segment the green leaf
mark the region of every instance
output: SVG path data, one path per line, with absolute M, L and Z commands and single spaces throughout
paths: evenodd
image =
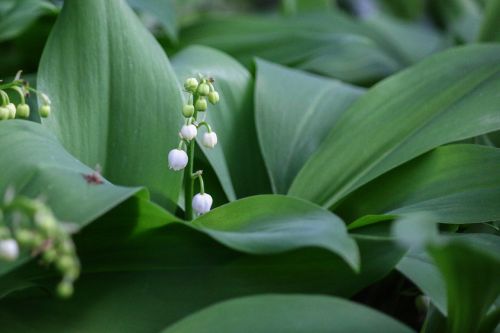
M 274 193 L 286 193 L 295 176 L 309 158 L 320 145 L 327 135 L 332 126 L 348 107 L 363 93 L 362 89 L 345 84 L 339 81 L 328 79 L 289 69 L 274 64 L 259 60 L 257 64 L 257 75 L 255 99 L 256 107 L 256 121 L 260 145 L 270 177 Z
M 52 4 L 44 0 L 3 0 L 0 6 L 0 42 L 15 38 L 22 33 L 41 16 L 45 14 L 52 13 L 52 14 L 57 13 L 58 9 Z
M 146 12 L 151 15 L 155 17 L 161 24 L 164 30 L 167 35 L 173 42 L 177 42 L 178 37 L 177 28 L 177 20 L 175 8 L 175 4 L 173 0 L 127 0 L 129 4 L 133 7 Z
M 356 236 L 361 256 L 361 271 L 356 274 L 342 258 L 322 248 L 304 248 L 278 254 L 258 255 L 243 254 L 224 247 L 203 233 L 180 223 L 173 223 L 157 228 L 161 223 L 176 222 L 176 218 L 162 213 L 143 200 L 134 197 L 84 229 L 75 239 L 83 270 L 73 297 L 63 302 L 50 295 L 57 281 L 47 273 L 41 275 L 39 269 L 33 274 L 33 267 L 26 267 L 0 279 L 0 295 L 4 285 L 13 279 L 39 285 L 39 289 L 30 288 L 12 294 L 0 301 L 0 322 L 4 331 L 11 332 L 66 332 L 70 331 L 93 332 L 156 332 L 192 313 L 214 303 L 236 297 L 265 293 L 319 293 L 349 297 L 388 274 L 404 254 L 404 250 L 391 240 L 372 236 Z M 121 318 L 111 323 L 109 318 Z
M 289 193 L 328 207 L 336 204 L 349 193 L 386 172 L 440 145 L 489 132 L 500 128 L 500 115 L 498 108 L 500 97 L 497 92 L 500 88 L 500 47 L 493 45 L 475 45 L 453 49 L 432 57 L 378 84 L 352 105 L 336 123 L 321 146 L 301 170 L 291 186 Z
M 481 234 L 466 234 L 466 235 L 450 237 L 441 244 L 433 245 L 430 249 L 430 253 L 440 270 L 447 285 L 448 315 L 449 319 L 448 326 L 448 331 L 452 333 L 462 333 L 477 332 L 479 325 L 493 303 L 500 296 L 500 286 L 498 282 L 500 278 L 500 236 Z
M 19 120 L 11 120 L 0 124 L 0 140 L 4 145 L 4 149 L 0 150 L 0 167 L 2 174 L 0 181 L 0 194 L 4 194 L 7 188 L 13 187 L 17 193 L 30 197 L 43 197 L 58 219 L 64 221 L 75 223 L 82 227 L 134 194 L 138 192 L 139 188 L 129 188 L 114 186 L 103 178 L 104 184 L 89 184 L 83 176 L 93 174 L 95 171 L 81 163 L 68 153 L 64 149 L 52 134 L 38 124 L 31 122 Z M 11 265 L 1 264 L 0 269 L 0 276 L 23 262 L 16 262 Z
M 204 115 L 219 138 L 219 144 L 213 149 L 209 149 L 200 144 L 199 146 L 202 150 L 214 169 L 229 199 L 234 200 L 238 197 L 242 197 L 255 194 L 270 192 L 269 185 L 265 168 L 258 145 L 253 113 L 253 80 L 249 72 L 241 65 L 229 56 L 216 50 L 200 46 L 192 46 L 179 53 L 173 58 L 172 63 L 179 79 L 182 83 L 187 77 L 196 77 L 200 73 L 215 79 L 214 85 L 220 96 L 220 103 L 214 106 L 210 105 L 208 111 Z M 200 134 L 197 140 L 201 140 Z
M 359 253 L 355 242 L 347 233 L 344 223 L 330 212 L 305 201 L 283 196 L 269 195 L 261 195 L 239 200 L 216 209 L 194 220 L 193 225 L 227 246 L 248 253 L 261 254 L 278 253 L 304 247 L 322 247 L 339 255 L 355 269 L 359 269 Z
M 487 3 L 484 14 L 484 18 L 481 27 L 479 35 L 478 40 L 484 42 L 500 42 L 500 30 L 498 25 L 500 21 L 500 0 L 489 0 Z
M 500 149 L 484 146 L 459 144 L 441 147 L 405 164 L 378 178 L 355 192 L 342 203 L 337 210 L 341 216 L 349 221 L 368 214 L 375 214 L 406 215 L 421 212 L 431 213 L 435 222 L 456 224 L 463 223 L 477 223 L 500 220 L 500 208 L 498 204 L 500 197 L 500 174 L 497 169 L 500 162 Z M 357 221 L 349 226 L 353 228 L 362 221 Z
M 338 298 L 318 296 L 292 295 L 288 296 L 280 295 L 264 295 L 236 299 L 217 304 L 202 310 L 184 319 L 161 332 L 172 333 L 189 332 L 193 333 L 210 332 L 233 332 L 244 331 L 257 333 L 278 332 L 326 332 L 330 333 L 359 332 L 389 332 L 400 333 L 413 331 L 404 325 L 381 313 L 364 306 Z
M 461 42 L 470 43 L 476 41 L 480 30 L 482 18 L 482 11 L 479 4 L 474 0 L 435 0 L 429 3 L 431 10 L 433 8 L 441 22 L 451 34 Z
M 175 206 L 180 188 L 181 174 L 168 170 L 166 155 L 169 149 L 178 146 L 178 131 L 182 121 L 181 111 L 182 101 L 177 81 L 168 61 L 160 46 L 143 26 L 129 7 L 123 1 L 115 0 L 106 1 L 94 0 L 85 1 L 67 0 L 48 41 L 41 60 L 37 87 L 51 97 L 53 104 L 53 115 L 44 122 L 57 136 L 68 151 L 88 165 L 100 165 L 105 176 L 115 183 L 127 185 L 146 185 L 151 191 L 153 198 L 165 205 Z

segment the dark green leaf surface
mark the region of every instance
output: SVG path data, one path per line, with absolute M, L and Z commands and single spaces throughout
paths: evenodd
M 84 272 L 76 284 L 76 294 L 69 300 L 62 302 L 47 294 L 54 286 L 56 281 L 48 274 L 41 276 L 38 267 L 26 267 L 0 279 L 0 287 L 16 276 L 16 281 L 32 281 L 43 286 L 42 290 L 28 289 L 21 293 L 12 294 L 0 302 L 0 326 L 6 331 L 27 333 L 45 331 L 53 333 L 75 331 L 99 333 L 104 332 L 157 332 L 184 317 L 213 303 L 236 297 L 265 293 L 317 293 L 337 295 L 348 297 L 387 274 L 402 257 L 404 250 L 391 240 L 375 237 L 356 236 L 361 258 L 361 270 L 358 275 L 340 257 L 320 248 L 307 248 L 279 254 L 267 255 L 245 255 L 226 248 L 199 232 L 180 223 L 171 223 L 165 227 L 150 228 L 178 219 L 151 209 L 150 204 L 137 198 L 131 199 L 86 228 L 75 239 Z
M 210 104 L 207 112 L 198 114 L 199 120 L 206 116 L 206 120 L 217 134 L 219 143 L 214 149 L 209 149 L 200 144 L 199 146 L 202 150 L 214 169 L 229 199 L 234 200 L 239 197 L 270 192 L 268 179 L 257 141 L 253 110 L 253 80 L 248 70 L 226 54 L 210 48 L 199 46 L 192 46 L 179 53 L 173 58 L 172 63 L 181 83 L 188 77 L 197 77 L 199 73 L 215 79 L 215 87 L 220 95 L 220 103 L 214 106 Z M 202 139 L 202 133 L 198 134 L 198 140 Z
M 163 331 L 163 333 L 175 333 L 188 332 L 192 333 L 213 332 L 236 332 L 241 331 L 257 333 L 304 333 L 313 332 L 317 333 L 374 332 L 398 333 L 413 332 L 409 328 L 387 316 L 364 306 L 338 298 L 319 296 L 291 295 L 263 295 L 236 299 L 217 304 L 202 310 L 182 320 L 171 327 Z
M 498 109 L 500 98 L 497 92 L 500 88 L 500 46 L 490 45 L 475 45 L 450 50 L 430 58 L 378 84 L 351 106 L 337 122 L 322 145 L 301 170 L 292 185 L 289 193 L 328 207 L 336 204 L 349 193 L 391 169 L 439 145 L 489 132 L 500 128 L 500 113 Z
M 378 178 L 354 193 L 341 204 L 337 212 L 349 221 L 368 214 L 406 215 L 421 212 L 427 212 L 431 213 L 435 221 L 443 223 L 476 223 L 500 220 L 500 174 L 497 169 L 500 164 L 500 149 L 484 146 L 459 144 L 441 147 L 390 172 Z M 362 222 L 356 221 L 351 227 Z
M 30 197 L 44 197 L 58 219 L 75 223 L 82 227 L 137 192 L 139 188 L 129 188 L 114 186 L 103 178 L 104 184 L 89 184 L 83 176 L 92 174 L 96 171 L 84 165 L 64 150 L 53 134 L 49 132 L 40 125 L 32 122 L 17 120 L 12 120 L 0 123 L 0 139 L 5 149 L 0 150 L 0 167 L 2 174 L 0 181 L 0 194 L 3 195 L 8 187 L 13 187 L 17 193 Z M 2 263 L 0 267 L 0 274 L 4 273 L 20 262 L 9 265 Z
M 339 255 L 355 269 L 359 269 L 359 253 L 355 242 L 347 233 L 344 223 L 330 212 L 307 202 L 283 196 L 269 195 L 263 195 L 243 199 L 216 209 L 196 219 L 192 224 L 220 242 L 232 248 L 249 253 L 260 254 L 278 253 L 304 247 L 322 247 Z
M 153 198 L 166 205 L 177 201 L 182 174 L 168 170 L 166 157 L 169 149 L 178 146 L 178 131 L 182 121 L 180 110 L 183 104 L 175 76 L 165 55 L 157 43 L 123 0 L 102 1 L 98 0 L 79 1 L 67 0 L 47 44 L 41 61 L 37 87 L 50 96 L 53 103 L 53 114 L 44 123 L 56 134 L 68 151 L 90 166 L 100 165 L 106 177 L 115 183 L 127 185 L 146 185 L 151 191 Z
M 259 60 L 257 64 L 257 73 L 255 101 L 257 131 L 261 148 L 275 193 L 286 193 L 295 176 L 311 155 L 319 146 L 342 113 L 363 93 L 363 89 L 348 85 L 336 80 L 327 79 Z
M 488 0 L 484 13 L 484 18 L 481 27 L 479 35 L 478 40 L 484 42 L 500 42 L 500 30 L 499 26 L 500 18 L 500 0 Z

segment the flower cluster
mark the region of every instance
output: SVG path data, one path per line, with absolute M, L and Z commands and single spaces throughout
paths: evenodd
M 17 118 L 28 118 L 30 114 L 30 108 L 28 104 L 26 104 L 25 98 L 30 92 L 35 92 L 40 98 L 42 104 L 38 110 L 40 117 L 45 118 L 49 116 L 51 112 L 51 102 L 49 98 L 46 94 L 40 92 L 35 89 L 30 87 L 28 83 L 20 78 L 21 74 L 21 71 L 19 71 L 13 81 L 8 83 L 2 84 L 0 79 L 0 121 Z M 12 103 L 7 92 L 9 90 L 18 96 L 19 103 L 16 105 Z
M 42 263 L 48 265 L 53 264 L 63 277 L 57 288 L 58 295 L 65 298 L 71 296 L 73 292 L 73 284 L 80 274 L 80 265 L 70 233 L 77 229 L 71 224 L 59 222 L 50 209 L 41 200 L 33 199 L 22 196 L 15 196 L 14 191 L 11 189 L 6 192 L 4 201 L 0 208 L 0 261 L 15 261 L 20 255 L 23 249 L 32 256 L 39 256 Z
M 211 78 L 207 78 L 200 76 L 198 79 L 194 78 L 188 78 L 184 84 L 185 91 L 189 94 L 186 105 L 183 106 L 182 113 L 185 118 L 184 124 L 180 130 L 179 135 L 181 139 L 178 148 L 170 151 L 168 155 L 169 168 L 177 171 L 185 169 L 184 177 L 185 191 L 186 219 L 192 219 L 192 209 L 198 215 L 204 214 L 210 210 L 213 200 L 209 194 L 204 192 L 204 188 L 202 174 L 202 170 L 193 173 L 193 163 L 195 146 L 194 141 L 201 127 L 205 127 L 206 131 L 203 134 L 201 142 L 206 148 L 214 148 L 218 141 L 216 134 L 205 120 L 198 120 L 198 115 L 207 111 L 209 102 L 214 105 L 219 102 L 219 95 L 213 86 L 214 80 Z M 193 183 L 196 178 L 200 183 L 200 193 L 193 196 Z

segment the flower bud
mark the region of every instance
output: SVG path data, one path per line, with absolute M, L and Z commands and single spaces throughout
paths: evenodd
M 22 118 L 28 118 L 30 114 L 30 110 L 29 105 L 25 104 L 19 104 L 17 107 L 17 115 Z
M 192 206 L 195 212 L 199 215 L 206 213 L 210 211 L 213 201 L 212 197 L 209 194 L 205 193 L 201 194 L 200 192 L 193 197 L 192 204 Z
M 56 259 L 56 266 L 61 272 L 65 272 L 70 270 L 73 269 L 75 264 L 72 257 L 68 255 L 63 255 Z
M 180 133 L 182 138 L 183 138 L 189 141 L 196 137 L 197 133 L 197 129 L 195 125 L 191 124 L 189 125 L 184 125 L 181 129 Z
M 202 96 L 207 96 L 209 94 L 210 90 L 210 89 L 209 85 L 205 83 L 201 83 L 198 87 L 198 93 Z
M 192 117 L 194 114 L 194 110 L 195 112 L 194 106 L 189 104 L 185 104 L 182 111 L 183 116 L 187 118 Z
M 10 113 L 9 109 L 6 107 L 4 107 L 0 106 L 0 120 L 5 120 L 9 119 Z
M 213 132 L 208 132 L 204 133 L 203 140 L 203 145 L 208 148 L 214 148 L 217 143 L 218 142 L 216 133 L 212 131 Z
M 189 78 L 185 81 L 184 86 L 184 87 L 187 91 L 194 92 L 197 90 L 198 86 L 198 82 L 196 78 Z
M 218 92 L 214 91 L 213 91 L 209 93 L 208 98 L 209 102 L 214 105 L 218 103 L 219 101 L 219 96 Z
M 19 255 L 19 247 L 17 243 L 14 239 L 7 239 L 3 240 L 0 240 L 0 259 L 2 259 L 8 261 L 14 261 Z
M 46 118 L 50 115 L 51 111 L 51 109 L 50 105 L 42 105 L 39 110 L 39 113 L 42 118 Z
M 57 287 L 57 294 L 62 298 L 69 298 L 73 293 L 74 292 L 73 285 L 70 281 L 65 281 L 65 280 L 61 282 L 60 282 Z
M 188 157 L 185 151 L 184 151 L 180 149 L 174 149 L 169 152 L 168 157 L 169 168 L 174 170 L 177 171 L 181 170 L 185 168 L 188 162 Z
M 9 117 L 10 119 L 14 119 L 16 115 L 16 108 L 14 104 L 13 103 L 9 103 L 6 107 L 9 111 Z
M 205 111 L 207 108 L 208 107 L 206 99 L 203 96 L 202 98 L 198 98 L 195 104 L 195 107 L 197 111 Z

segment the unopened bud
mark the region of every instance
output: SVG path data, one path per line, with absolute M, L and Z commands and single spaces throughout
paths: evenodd
M 50 105 L 42 105 L 39 110 L 40 117 L 45 118 L 46 118 L 50 115 L 51 111 L 51 109 Z
M 1 107 L 0 105 L 0 120 L 5 120 L 9 119 L 10 113 L 9 109 L 6 107 Z
M 184 86 L 184 87 L 187 91 L 194 92 L 192 93 L 196 92 L 196 91 L 198 87 L 198 80 L 195 78 L 189 78 L 185 81 Z
M 71 297 L 74 291 L 74 290 L 72 282 L 64 280 L 58 284 L 57 289 L 57 294 L 62 298 L 67 298 Z
M 187 104 L 183 106 L 183 108 L 182 113 L 184 117 L 188 118 L 193 116 L 195 110 L 193 105 Z
M 17 111 L 16 115 L 22 118 L 28 118 L 30 114 L 30 109 L 29 105 L 25 104 L 19 104 L 17 107 Z
M 202 96 L 207 96 L 209 94 L 210 90 L 210 89 L 209 85 L 205 83 L 201 83 L 198 87 L 198 93 Z
M 9 117 L 10 119 L 14 119 L 16 115 L 16 108 L 14 104 L 12 103 L 8 103 L 10 104 L 6 104 L 8 105 L 6 106 L 9 111 Z
M 218 103 L 219 101 L 219 96 L 218 92 L 214 91 L 211 91 L 208 96 L 208 99 L 210 103 L 214 105 Z
M 205 111 L 207 108 L 208 107 L 206 99 L 203 97 L 201 98 L 199 98 L 196 100 L 195 107 L 197 111 Z

